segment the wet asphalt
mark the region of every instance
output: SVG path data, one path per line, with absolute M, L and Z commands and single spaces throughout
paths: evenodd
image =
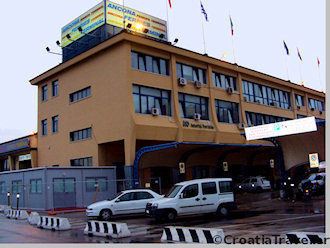
M 43 230 L 29 224 L 24 220 L 14 220 L 6 218 L 0 213 L 0 244 L 9 243 L 115 243 L 159 243 L 165 226 L 203 227 L 208 228 L 222 228 L 225 234 L 238 240 L 241 238 L 252 238 L 257 235 L 272 238 L 276 235 L 284 236 L 288 232 L 325 232 L 325 205 L 324 196 L 315 197 L 312 201 L 308 202 L 297 201 L 296 202 L 279 200 L 277 193 L 267 192 L 256 194 L 244 193 L 237 196 L 238 209 L 233 212 L 228 218 L 218 218 L 213 215 L 207 215 L 179 218 L 173 223 L 156 223 L 151 219 L 141 216 L 136 217 L 129 216 L 116 218 L 113 222 L 122 222 L 127 223 L 132 235 L 128 238 L 120 239 L 110 239 L 98 237 L 90 237 L 83 234 L 87 219 L 84 213 L 71 213 L 56 215 L 68 218 L 73 228 L 68 231 L 55 231 Z

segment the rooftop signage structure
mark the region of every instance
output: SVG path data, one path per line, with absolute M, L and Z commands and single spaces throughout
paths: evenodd
M 101 26 L 107 24 L 132 31 L 138 33 L 154 38 L 167 41 L 167 25 L 166 21 L 160 19 L 147 14 L 143 13 L 131 8 L 125 7 L 123 5 L 117 4 L 107 0 L 108 1 L 103 1 L 74 20 L 62 28 L 62 32 L 61 36 L 62 40 L 61 45 L 65 47 L 89 33 L 95 30 Z M 82 32 L 78 31 L 81 26 Z
M 286 121 L 269 124 L 252 127 L 245 128 L 245 134 L 248 141 L 268 138 L 277 137 L 296 134 L 317 131 L 317 127 L 315 117 L 308 117 L 304 118 Z

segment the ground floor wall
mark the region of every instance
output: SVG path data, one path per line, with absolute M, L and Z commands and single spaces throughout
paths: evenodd
M 113 197 L 117 192 L 116 171 L 116 167 L 109 167 L 105 168 L 101 167 L 99 168 L 45 168 L 26 170 L 15 172 L 8 172 L 0 173 L 0 205 L 9 205 L 16 209 L 17 205 L 17 194 L 19 194 L 19 201 L 18 199 L 19 208 L 41 210 L 45 210 L 69 208 L 83 208 L 96 201 L 107 199 Z M 9 192 L 10 197 L 6 196 Z

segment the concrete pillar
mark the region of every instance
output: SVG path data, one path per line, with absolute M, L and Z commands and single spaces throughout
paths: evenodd
M 31 150 L 31 167 L 33 168 L 37 168 L 38 166 L 37 150 Z
M 11 171 L 15 170 L 15 166 L 14 159 L 12 156 L 8 156 L 8 166 L 10 170 Z

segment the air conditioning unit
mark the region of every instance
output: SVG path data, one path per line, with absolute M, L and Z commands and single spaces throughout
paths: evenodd
M 202 87 L 202 83 L 198 81 L 195 81 L 194 83 L 195 87 L 199 89 L 200 88 Z
M 201 120 L 201 114 L 195 113 L 194 116 L 194 118 L 196 121 Z
M 247 97 L 243 97 L 243 99 L 246 103 L 248 100 L 248 98 Z
M 319 114 L 322 115 L 323 113 L 323 111 L 319 111 Z
M 244 123 L 240 123 L 239 122 L 238 127 L 240 130 L 244 130 L 245 126 L 245 124 Z
M 270 102 L 270 106 L 275 106 L 275 102 Z
M 255 100 L 256 103 L 261 104 L 261 101 L 259 100 Z
M 160 114 L 160 110 L 157 108 L 152 108 L 151 111 L 152 115 L 155 116 L 159 116 Z
M 186 86 L 187 84 L 187 80 L 184 78 L 178 78 L 178 84 L 181 86 Z
M 311 111 L 314 111 L 316 109 L 314 108 L 310 108 Z
M 301 108 L 301 106 L 298 105 L 297 108 L 299 111 Z
M 226 90 L 228 94 L 232 94 L 233 92 L 233 88 L 232 87 L 228 87 Z

